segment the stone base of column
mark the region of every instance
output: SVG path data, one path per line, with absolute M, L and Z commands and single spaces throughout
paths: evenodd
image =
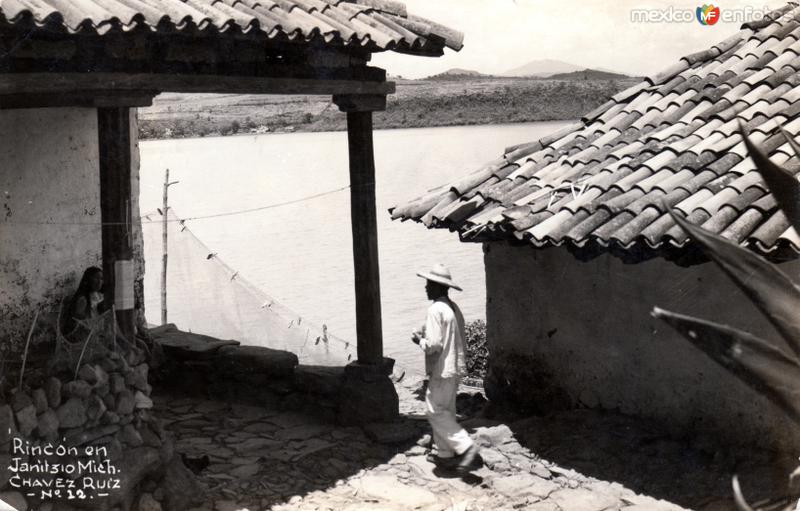
M 391 378 L 394 362 L 392 358 L 384 358 L 381 365 L 370 365 L 353 362 L 345 367 L 338 403 L 337 419 L 339 423 L 347 425 L 358 425 L 373 422 L 388 422 L 399 418 L 399 400 Z

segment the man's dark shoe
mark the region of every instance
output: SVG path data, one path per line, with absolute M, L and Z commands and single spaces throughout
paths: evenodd
M 458 466 L 458 457 L 450 457 L 444 458 L 429 452 L 426 456 L 426 460 L 442 468 L 453 469 Z
M 482 463 L 482 459 L 479 454 L 480 450 L 479 446 L 476 444 L 473 445 L 460 455 L 459 455 L 454 458 L 457 462 L 456 471 L 463 473 L 468 472 L 478 467 Z

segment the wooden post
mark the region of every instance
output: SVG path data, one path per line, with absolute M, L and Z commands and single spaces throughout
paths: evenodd
M 161 325 L 166 325 L 167 321 L 167 276 L 168 254 L 168 198 L 169 176 L 169 169 L 167 168 L 165 172 L 165 179 L 163 187 L 162 224 L 162 264 L 161 287 Z
M 358 362 L 367 365 L 379 365 L 383 363 L 382 324 L 375 191 L 375 170 L 372 125 L 372 110 L 379 109 L 380 101 L 376 102 L 374 97 L 369 97 L 367 102 L 359 101 L 360 97 L 348 96 L 335 96 L 334 101 L 347 115 L 350 175 L 351 215 L 353 250 L 355 279 L 357 347 Z M 381 97 L 384 105 L 386 97 Z
M 133 260 L 131 222 L 131 154 L 130 111 L 128 107 L 98 108 L 99 156 L 102 232 L 103 269 L 105 288 L 104 302 L 107 308 L 114 306 L 121 333 L 129 340 L 133 341 L 135 330 L 135 313 L 133 301 Z M 125 280 L 117 283 L 118 277 Z
M 167 168 L 165 174 L 165 181 L 163 186 L 162 225 L 162 267 L 161 290 L 161 324 L 164 325 L 167 323 L 167 277 L 168 255 L 168 200 L 168 187 L 179 182 L 169 182 L 169 169 Z

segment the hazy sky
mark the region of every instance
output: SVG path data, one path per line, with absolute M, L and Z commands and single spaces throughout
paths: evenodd
M 458 53 L 448 49 L 443 57 L 435 58 L 413 57 L 390 53 L 375 55 L 373 64 L 388 70 L 390 74 L 414 78 L 428 76 L 454 67 L 471 69 L 487 73 L 499 73 L 537 59 L 556 59 L 587 67 L 602 68 L 638 75 L 654 73 L 670 65 L 684 55 L 707 48 L 731 35 L 740 28 L 742 15 L 751 17 L 786 4 L 784 0 L 727 0 L 714 6 L 720 7 L 720 20 L 714 25 L 703 26 L 695 18 L 685 22 L 632 22 L 631 9 L 653 9 L 658 11 L 657 16 L 668 16 L 669 9 L 694 13 L 700 3 L 691 3 L 684 0 L 653 0 L 646 2 L 627 0 L 580 0 L 573 2 L 550 0 L 403 0 L 411 12 L 465 32 L 464 48 Z

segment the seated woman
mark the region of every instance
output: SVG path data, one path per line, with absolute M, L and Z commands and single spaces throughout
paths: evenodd
M 82 277 L 77 290 L 70 301 L 66 332 L 73 330 L 77 322 L 98 317 L 104 311 L 102 290 L 103 284 L 103 278 L 102 269 L 95 267 L 89 267 L 85 271 Z

